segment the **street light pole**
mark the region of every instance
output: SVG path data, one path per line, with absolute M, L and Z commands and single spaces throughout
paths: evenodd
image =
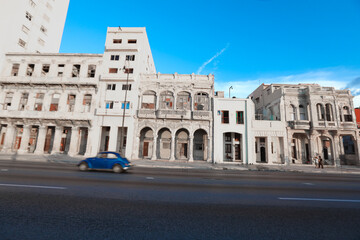
M 230 97 L 230 92 L 232 88 L 233 90 L 233 86 L 230 86 L 229 91 L 229 99 Z
M 127 102 L 127 94 L 129 87 L 129 83 L 128 85 L 129 80 L 129 76 L 130 70 L 129 68 L 126 70 L 126 63 L 125 61 L 124 71 L 128 71 L 127 72 L 126 86 L 125 90 L 124 105 L 122 117 L 122 125 L 120 135 L 120 147 L 119 152 L 122 157 L 126 157 L 123 154 L 123 145 L 124 127 L 125 117 Z M 126 59 L 126 60 L 128 63 L 127 65 L 129 66 L 129 59 Z

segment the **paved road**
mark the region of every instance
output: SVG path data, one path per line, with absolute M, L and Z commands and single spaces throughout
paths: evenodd
M 79 172 L 73 166 L 57 164 L 46 165 L 30 163 L 25 165 L 11 162 L 0 162 L 0 239 L 360 239 L 360 178 L 356 176 L 315 174 L 200 170 L 138 169 L 126 174 L 115 174 L 108 172 Z

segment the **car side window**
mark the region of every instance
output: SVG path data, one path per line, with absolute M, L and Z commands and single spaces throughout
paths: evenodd
M 108 156 L 108 158 L 112 159 L 116 159 L 118 157 L 114 154 L 109 153 Z
M 107 158 L 107 154 L 105 153 L 101 153 L 103 154 L 98 154 L 97 158 Z

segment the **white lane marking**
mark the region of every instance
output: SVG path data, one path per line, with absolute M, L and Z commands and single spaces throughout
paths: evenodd
M 308 185 L 311 186 L 316 184 L 310 183 L 303 183 L 304 185 Z
M 146 177 L 147 180 L 154 180 L 154 177 Z
M 9 170 L 7 169 L 1 169 L 1 172 L 7 172 Z
M 288 198 L 278 197 L 279 200 L 283 200 L 296 201 L 315 201 L 332 202 L 345 202 L 360 203 L 360 200 L 344 199 L 328 199 L 312 198 Z
M 61 187 L 47 186 L 30 185 L 26 185 L 12 184 L 11 184 L 0 184 L 0 188 L 1 186 L 8 187 L 19 187 L 30 188 L 34 188 L 51 189 L 59 189 L 63 190 L 68 188 L 65 187 Z

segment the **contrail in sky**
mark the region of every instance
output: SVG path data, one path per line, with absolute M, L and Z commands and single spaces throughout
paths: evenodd
M 197 74 L 200 74 L 205 67 L 215 59 L 221 55 L 229 46 L 229 44 L 227 44 L 225 48 L 224 48 L 220 51 L 217 53 L 211 58 L 207 61 L 203 63 L 201 67 L 199 67 L 198 71 L 197 69 Z

